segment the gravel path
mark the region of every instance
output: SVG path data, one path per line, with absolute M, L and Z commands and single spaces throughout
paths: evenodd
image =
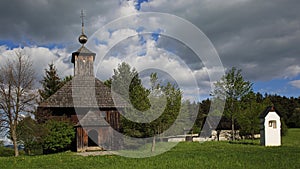
M 81 152 L 77 153 L 78 155 L 85 156 L 92 156 L 107 155 L 116 155 L 119 153 L 112 151 L 95 151 L 91 152 Z

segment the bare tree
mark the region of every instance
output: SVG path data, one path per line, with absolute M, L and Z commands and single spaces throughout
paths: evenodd
M 34 85 L 35 75 L 32 65 L 32 61 L 25 55 L 21 51 L 17 51 L 12 59 L 8 59 L 4 62 L 0 68 L 0 107 L 1 111 L 0 122 L 1 128 L 9 132 L 12 141 L 14 146 L 15 156 L 19 156 L 18 146 L 17 144 L 18 140 L 16 131 L 20 114 L 32 111 L 35 100 L 37 94 L 32 90 Z

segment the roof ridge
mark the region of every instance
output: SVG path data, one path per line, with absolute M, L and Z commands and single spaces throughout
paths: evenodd
M 102 81 L 97 78 L 93 77 L 87 77 L 75 76 L 72 80 L 68 82 L 52 95 L 47 99 L 39 104 L 39 107 L 74 107 L 74 105 L 77 107 L 92 107 L 96 108 L 101 107 L 106 108 L 125 107 L 126 103 L 119 99 L 115 104 L 112 93 L 109 87 L 106 86 Z M 80 92 L 75 94 L 78 95 L 74 96 L 72 92 L 72 91 L 77 90 Z M 93 94 L 91 90 L 96 90 Z M 93 81 L 94 85 L 91 84 L 91 81 Z M 76 98 L 74 101 L 74 97 Z

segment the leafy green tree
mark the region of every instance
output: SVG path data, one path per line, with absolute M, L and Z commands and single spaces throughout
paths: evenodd
M 155 119 L 155 120 L 147 124 L 148 132 L 149 136 L 151 136 L 153 137 L 152 142 L 151 152 L 155 151 L 156 137 L 157 134 L 159 134 L 160 130 L 163 130 L 162 121 L 161 119 L 158 119 L 154 117 L 158 114 L 156 113 L 163 113 L 165 109 L 166 104 L 166 100 L 165 99 L 164 94 L 161 90 L 161 87 L 158 81 L 157 73 L 152 73 L 150 76 L 151 89 L 150 90 L 149 101 L 150 99 L 151 104 L 150 111 L 149 109 L 148 114 L 145 114 L 145 118 L 152 119 L 150 120 Z
M 288 121 L 289 126 L 295 128 L 300 128 L 300 108 L 295 108 L 295 109 L 292 114 Z
M 245 81 L 241 73 L 241 69 L 238 70 L 234 67 L 226 73 L 221 79 L 221 80 L 216 82 L 214 85 L 214 90 L 212 94 L 223 99 L 227 98 L 226 99 L 225 111 L 225 116 L 227 116 L 231 120 L 232 140 L 236 139 L 235 138 L 235 122 L 238 117 L 239 113 L 239 108 L 238 101 L 245 95 L 252 91 L 252 83 L 248 81 Z
M 57 69 L 55 67 L 53 63 L 51 64 L 49 64 L 49 69 L 45 69 L 45 75 L 40 83 L 42 84 L 43 89 L 39 90 L 39 93 L 41 97 L 42 101 L 45 100 L 52 95 L 59 89 L 61 88 L 63 84 L 60 78 L 57 73 Z
M 45 123 L 45 127 L 47 132 L 47 134 L 43 139 L 43 148 L 46 153 L 58 152 L 70 149 L 71 147 L 72 140 L 73 140 L 75 136 L 75 132 L 73 126 L 70 122 L 64 121 L 50 120 Z
M 255 94 L 255 93 L 251 91 L 246 95 L 244 95 L 239 103 L 241 108 L 240 114 L 239 115 L 237 119 L 237 121 L 240 127 L 240 134 L 243 135 L 251 135 L 251 138 L 254 139 L 254 134 L 255 134 L 259 133 L 260 129 L 260 122 L 259 115 L 263 112 L 265 108 L 271 105 L 272 105 L 271 101 L 268 99 L 261 100 L 259 94 Z
M 198 117 L 200 110 L 199 111 L 200 107 L 196 102 L 192 102 L 189 100 L 184 100 L 183 102 L 182 100 L 180 112 L 182 113 L 182 115 L 178 117 L 179 122 L 183 124 L 183 127 L 180 129 L 184 132 L 183 133 L 191 132 L 189 133 L 200 133 L 200 131 L 202 124 L 202 120 L 198 121 Z M 191 129 L 185 127 L 188 126 L 190 127 L 190 123 L 191 125 L 192 123 L 193 125 Z M 186 131 L 189 129 L 191 131 Z M 188 123 L 189 123 L 189 124 L 185 124 Z M 180 130 L 179 128 L 178 130 Z
M 197 104 L 199 104 L 198 112 L 195 123 L 194 122 L 194 126 L 193 129 L 195 133 L 200 133 L 201 130 L 203 126 L 204 121 L 207 116 L 208 115 L 211 103 L 212 102 L 208 99 L 204 100 Z
M 155 143 L 156 137 L 162 133 L 171 126 L 174 122 L 176 118 L 179 113 L 181 106 L 181 102 L 182 92 L 176 87 L 170 83 L 164 86 L 159 83 L 158 78 L 156 73 L 152 73 L 150 76 L 151 87 L 148 89 L 143 86 L 138 74 L 136 70 L 130 67 L 127 63 L 123 62 L 124 63 L 119 64 L 118 68 L 114 70 L 114 74 L 111 79 L 104 82 L 104 84 L 111 88 L 115 92 L 125 99 L 128 103 L 132 103 L 133 107 L 126 108 L 125 114 L 130 116 L 130 120 L 121 115 L 122 132 L 127 135 L 133 137 L 138 138 L 153 137 L 153 141 L 152 152 L 155 148 Z M 143 118 L 142 122 L 137 119 Z
M 40 150 L 41 152 L 42 148 L 43 137 L 45 137 L 45 130 L 43 126 L 44 125 L 39 124 L 34 120 L 30 117 L 26 117 L 20 121 L 17 128 L 17 132 L 20 142 L 24 144 L 25 148 L 25 152 L 29 155 L 31 155 L 33 150 L 39 151 Z
M 177 117 L 182 120 L 186 119 L 187 117 L 187 115 L 181 114 L 183 116 L 178 117 L 179 114 L 182 107 L 182 91 L 177 87 L 169 82 L 164 86 L 162 86 L 162 90 L 164 93 L 167 100 L 166 106 L 162 116 L 160 118 L 162 122 L 162 128 L 161 132 L 162 132 L 170 127 L 175 121 Z M 172 135 L 181 134 L 183 129 L 184 128 L 174 128 L 174 130 L 172 131 L 170 131 Z M 178 124 L 178 126 L 186 126 L 182 123 Z
M 167 135 L 173 135 L 182 134 L 184 126 L 185 126 L 184 122 L 186 122 L 187 118 L 183 113 L 178 117 L 181 109 L 182 103 L 181 105 L 182 94 L 181 90 L 173 85 L 169 81 L 166 86 L 160 85 L 157 81 L 157 77 L 156 73 L 152 73 L 150 77 L 151 85 L 152 83 L 150 98 L 152 106 L 151 107 L 151 112 L 154 114 L 158 112 L 163 112 L 160 116 L 148 124 L 149 127 L 152 133 L 149 133 L 153 138 L 151 151 L 153 152 L 155 149 L 155 140 L 156 136 L 161 134 L 172 126 L 177 118 L 179 119 L 176 126 L 180 128 L 173 128 L 173 130 L 169 130 L 169 133 L 164 133 Z

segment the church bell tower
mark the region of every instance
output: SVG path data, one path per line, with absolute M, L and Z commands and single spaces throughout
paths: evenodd
M 88 39 L 86 35 L 84 33 L 84 14 L 82 9 L 81 13 L 82 25 L 82 30 L 81 34 L 78 39 L 80 44 L 82 45 L 77 51 L 72 53 L 72 59 L 71 61 L 74 65 L 74 76 L 95 77 L 94 76 L 94 72 L 93 65 L 95 58 L 96 54 L 92 52 L 88 49 L 85 46 L 86 43 Z

